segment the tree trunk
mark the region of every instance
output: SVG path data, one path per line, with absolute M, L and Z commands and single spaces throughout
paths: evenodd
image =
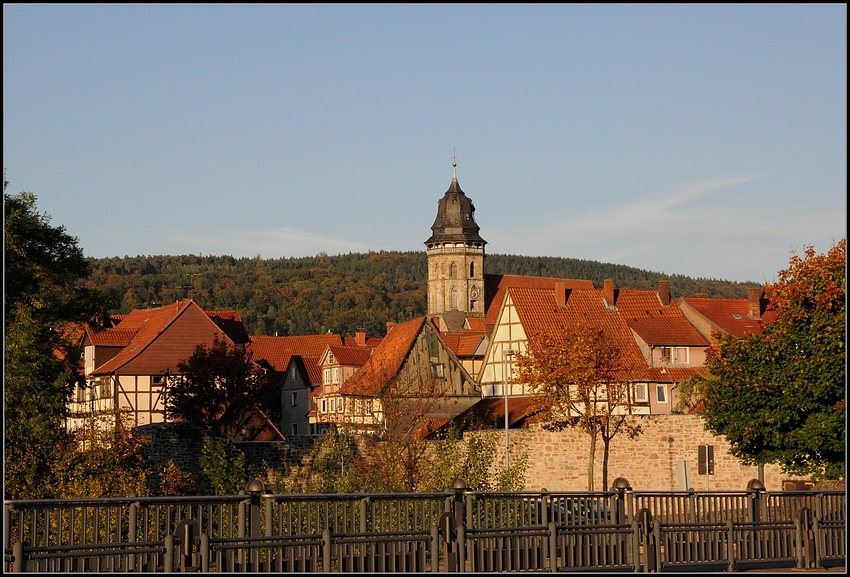
M 609 490 L 608 479 L 608 469 L 609 455 L 610 437 L 603 433 L 602 437 L 604 450 L 603 451 L 602 479 L 602 490 Z
M 590 447 L 588 465 L 588 491 L 594 491 L 594 468 L 595 452 L 598 433 L 599 432 L 593 431 L 590 434 Z

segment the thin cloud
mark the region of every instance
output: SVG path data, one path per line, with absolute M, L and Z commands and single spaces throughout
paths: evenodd
M 174 235 L 170 239 L 187 247 L 203 247 L 204 252 L 227 254 L 238 256 L 251 256 L 259 254 L 267 258 L 313 256 L 319 253 L 340 254 L 351 252 L 367 252 L 375 249 L 372 245 L 358 242 L 333 238 L 310 232 L 288 227 L 283 227 L 278 229 L 259 231 L 240 231 L 234 230 L 218 231 L 214 234 L 203 232 L 197 235 Z

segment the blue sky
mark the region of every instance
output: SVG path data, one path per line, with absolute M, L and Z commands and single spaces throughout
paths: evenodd
M 489 253 L 570 257 L 622 264 L 665 273 L 732 280 L 773 281 L 792 253 L 812 244 L 821 253 L 847 234 L 847 11 L 844 5 L 603 6 L 477 5 L 453 6 L 235 6 L 36 6 L 4 6 L 4 165 L 11 194 L 26 189 L 38 195 L 38 206 L 77 238 L 88 257 L 197 253 L 270 258 L 384 250 L 424 250 L 439 199 L 450 184 L 454 149 L 460 185 L 476 205 L 476 218 Z

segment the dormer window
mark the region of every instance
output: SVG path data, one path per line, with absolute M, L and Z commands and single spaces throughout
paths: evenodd
M 335 362 L 334 356 L 332 352 L 329 352 L 328 357 L 328 363 L 330 364 L 334 364 Z

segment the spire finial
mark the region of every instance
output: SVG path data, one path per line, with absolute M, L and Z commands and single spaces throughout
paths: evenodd
M 457 181 L 456 167 L 457 167 L 455 151 L 454 147 L 453 149 L 453 156 L 451 157 L 453 161 L 452 165 L 453 167 L 453 181 Z

